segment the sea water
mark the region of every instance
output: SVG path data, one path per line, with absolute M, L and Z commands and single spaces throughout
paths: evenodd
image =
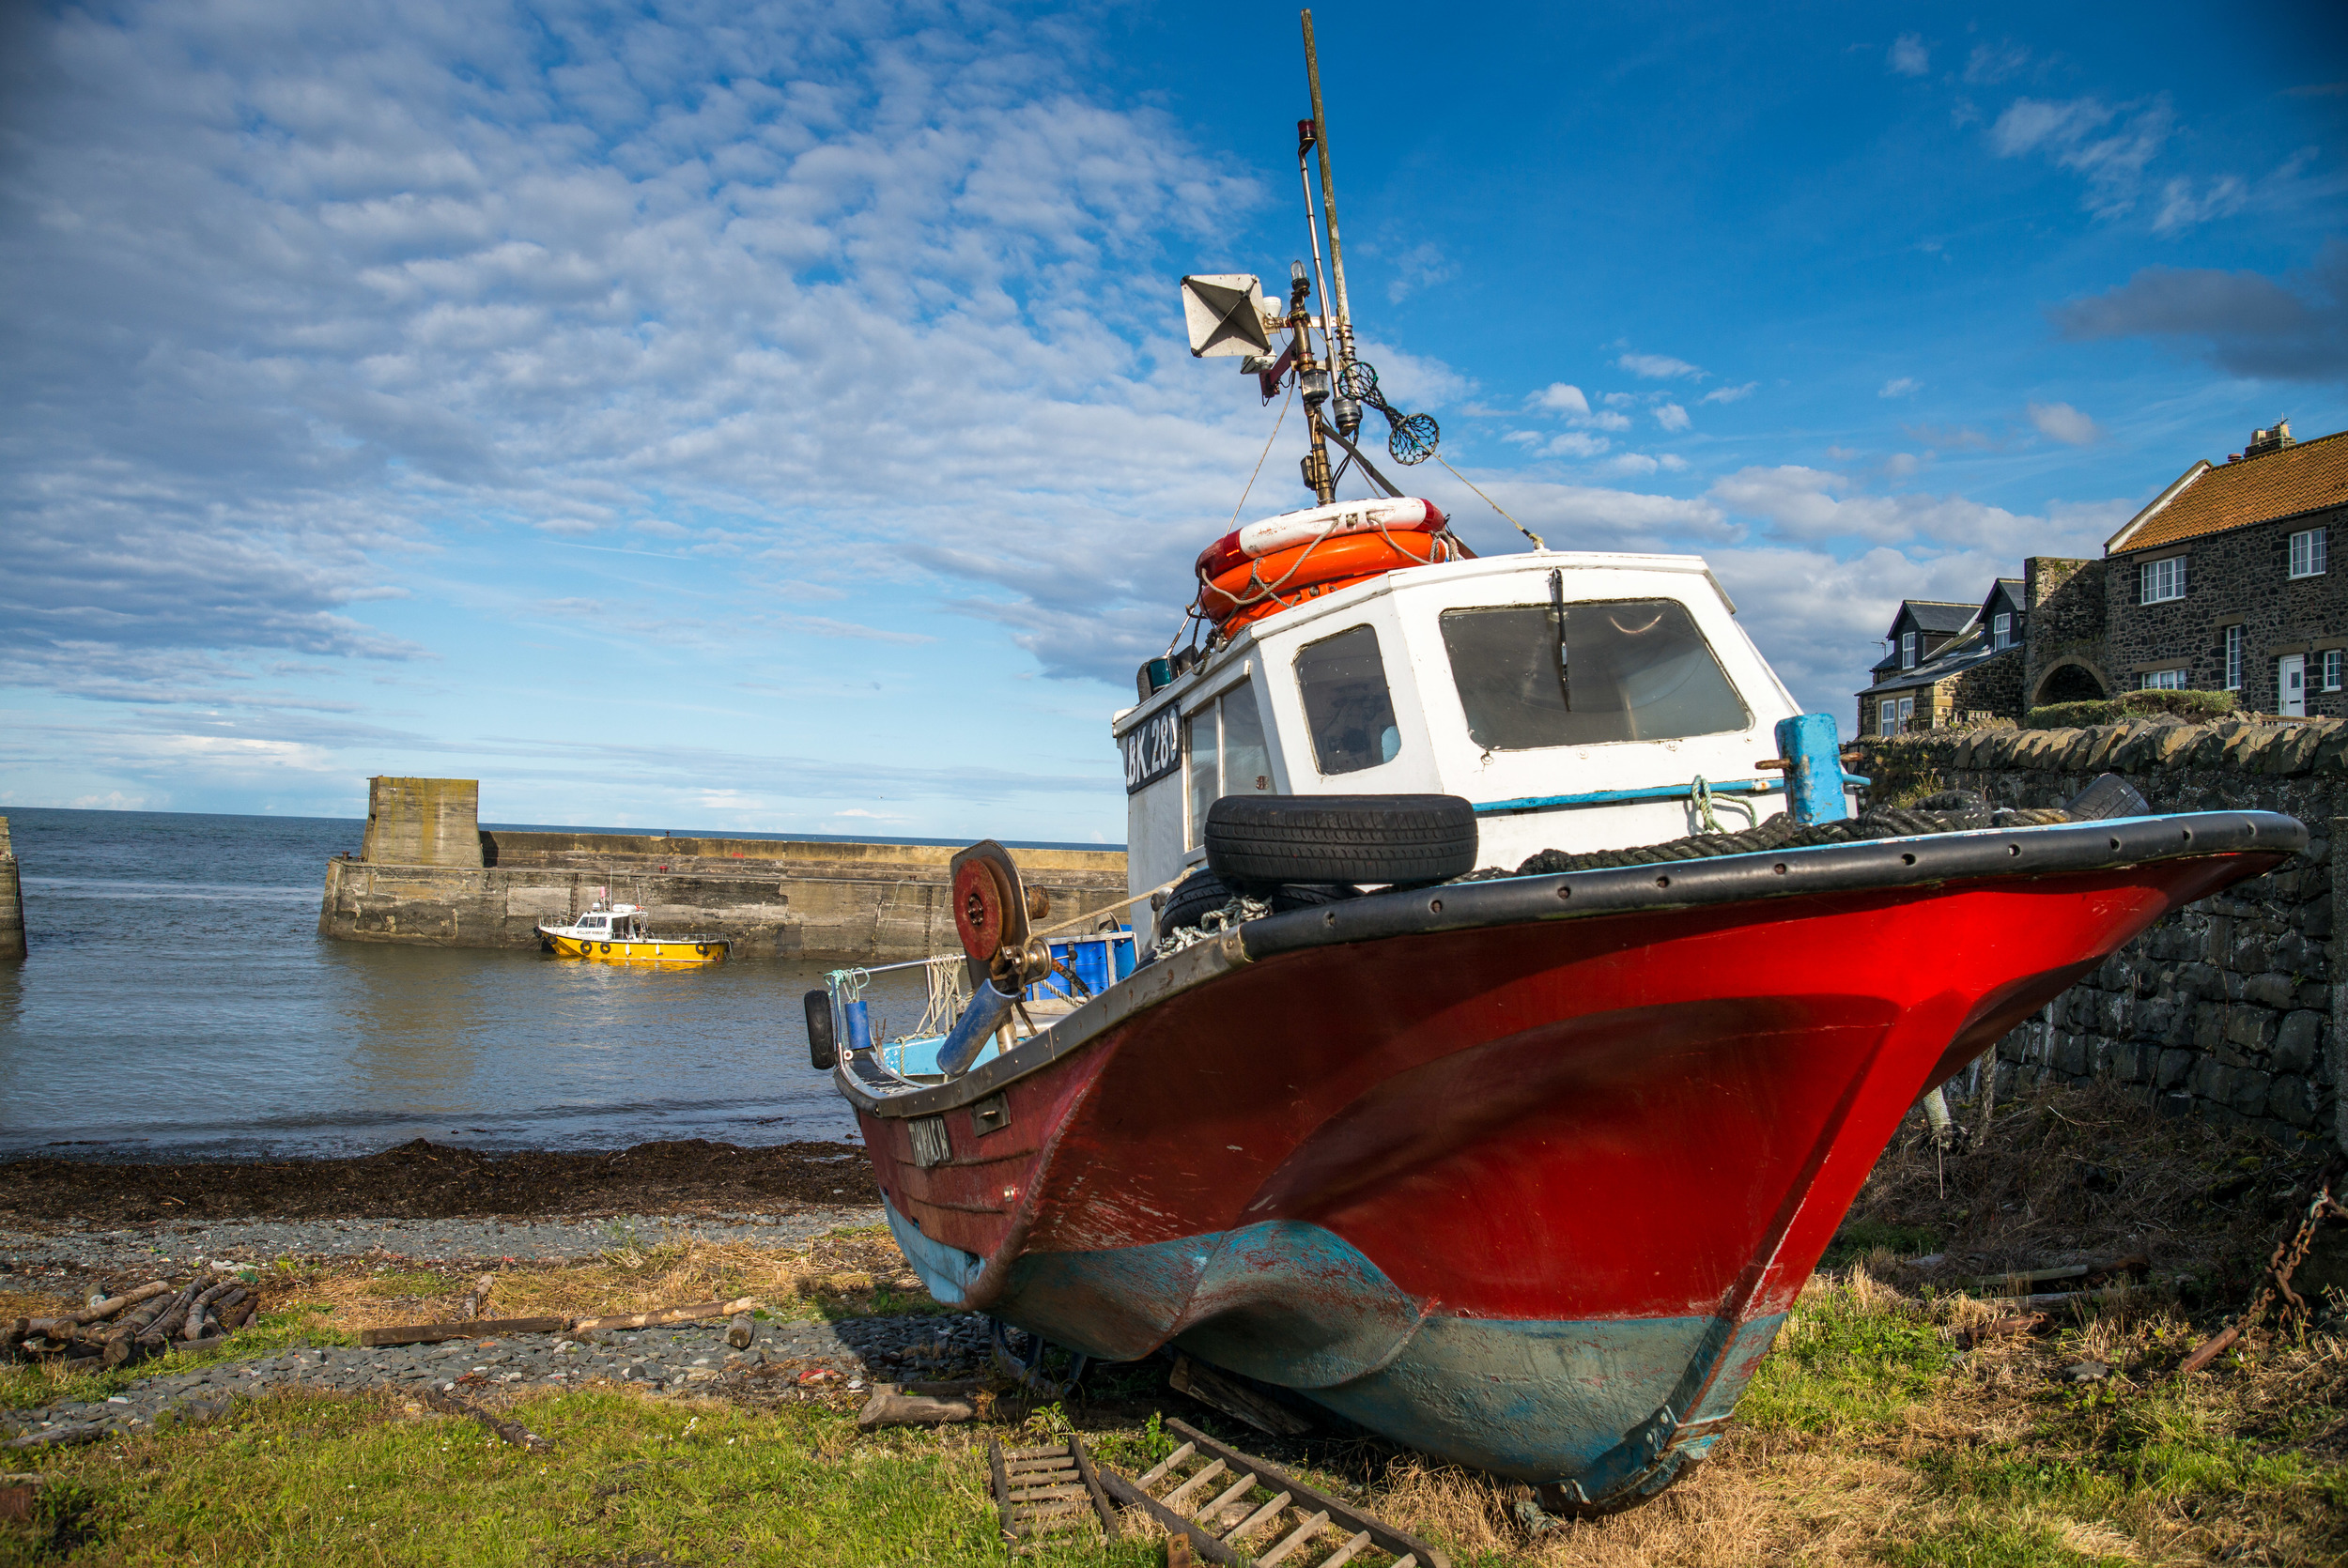
M 853 1116 L 808 1055 L 802 999 L 839 961 L 738 960 L 698 969 L 657 971 L 560 960 L 533 948 L 484 950 L 326 940 L 316 931 L 328 858 L 361 848 L 363 821 L 5 807 L 22 873 L 29 957 L 0 963 L 0 1153 L 112 1158 L 360 1154 L 418 1137 L 486 1148 L 615 1147 L 650 1140 L 700 1137 L 749 1144 L 853 1137 Z M 919 971 L 879 974 L 866 993 L 877 1026 L 908 1027 L 921 1011 Z

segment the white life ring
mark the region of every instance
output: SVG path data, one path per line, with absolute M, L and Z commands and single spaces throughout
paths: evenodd
M 1202 578 L 1213 578 L 1241 562 L 1321 539 L 1372 532 L 1437 532 L 1447 527 L 1447 517 L 1435 503 L 1416 497 L 1336 502 L 1293 512 L 1245 525 L 1211 544 L 1197 558 L 1197 572 Z

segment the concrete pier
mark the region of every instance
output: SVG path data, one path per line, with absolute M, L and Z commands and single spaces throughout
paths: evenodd
M 0 960 L 22 959 L 26 956 L 26 941 L 18 863 L 14 855 L 7 819 L 0 816 Z
M 737 957 L 804 956 L 881 961 L 954 951 L 959 946 L 947 895 L 951 849 L 936 846 L 480 830 L 473 821 L 478 787 L 471 780 L 373 779 L 366 845 L 360 859 L 329 862 L 318 930 L 332 938 L 464 946 L 531 946 L 540 920 L 564 923 L 602 898 L 643 906 L 648 927 L 658 933 L 703 931 L 728 937 Z M 1126 896 L 1123 851 L 1014 850 L 1025 876 L 1051 897 L 1054 921 L 1112 905 Z

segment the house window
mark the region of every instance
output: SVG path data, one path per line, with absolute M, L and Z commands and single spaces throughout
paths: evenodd
M 2139 568 L 2139 604 L 2149 604 L 2179 600 L 2186 596 L 2186 557 L 2178 556 L 2158 561 L 2142 562 Z
M 2000 613 L 1992 618 L 1993 647 L 2001 650 L 2012 645 L 2012 617 L 2010 613 Z
M 2244 627 L 2238 623 L 2224 628 L 2224 689 L 2236 692 L 2242 688 L 2242 664 Z
M 1877 735 L 1889 735 L 1896 732 L 1897 721 L 1897 702 L 1893 699 L 1884 699 L 1879 703 L 1878 712 Z
M 2335 693 L 2342 689 L 2344 663 L 2348 663 L 2348 650 L 2336 648 L 2323 651 L 2320 655 L 2322 690 Z
M 1917 660 L 1917 635 L 1913 630 L 1902 634 L 1900 638 L 1901 667 L 1905 669 L 1916 668 Z
M 1905 697 L 1898 699 L 1897 719 L 1897 732 L 1906 732 L 1910 727 L 1912 721 L 1914 707 L 1914 698 Z
M 2140 689 L 2184 690 L 2186 686 L 2186 671 L 2181 668 L 2142 673 L 2140 681 Z
M 1258 703 L 1251 685 L 1244 683 L 1189 716 L 1186 722 L 1190 792 L 1189 843 L 1194 847 L 1202 842 L 1205 820 L 1213 802 L 1225 794 L 1272 793 L 1271 764 Z
M 2289 537 L 2289 577 L 2295 578 L 2323 575 L 2326 572 L 2326 530 L 2321 528 L 2293 532 Z

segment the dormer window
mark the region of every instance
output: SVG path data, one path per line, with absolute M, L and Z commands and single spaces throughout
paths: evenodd
M 1911 630 L 1901 634 L 1900 640 L 1901 669 L 1914 669 L 1917 664 L 1917 634 Z
M 1993 648 L 2000 650 L 2012 646 L 2013 616 L 2009 613 L 2000 613 L 1992 618 Z

